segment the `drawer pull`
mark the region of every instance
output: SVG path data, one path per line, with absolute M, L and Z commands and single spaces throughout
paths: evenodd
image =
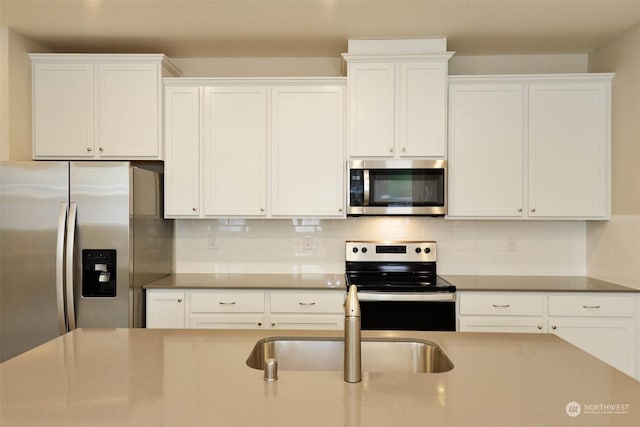
M 219 305 L 234 305 L 237 303 L 235 302 L 227 302 L 221 301 L 220 300 Z
M 585 309 L 598 309 L 602 307 L 599 305 L 583 305 L 582 307 Z
M 493 304 L 491 305 L 495 308 L 509 308 L 510 306 L 510 304 L 503 304 L 501 305 L 497 304 Z
M 317 304 L 314 302 L 299 302 L 299 305 L 302 306 L 313 306 Z

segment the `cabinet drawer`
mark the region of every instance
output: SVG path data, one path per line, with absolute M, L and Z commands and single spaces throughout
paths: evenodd
M 543 314 L 543 296 L 536 294 L 525 294 L 517 292 L 512 292 L 508 293 L 487 293 L 459 294 L 459 298 L 460 315 L 502 315 L 535 316 L 539 316 Z
M 602 295 L 596 295 L 592 294 L 582 295 L 553 295 L 549 296 L 549 316 L 577 316 L 600 317 L 633 317 L 634 307 L 633 298 L 628 296 Z
M 195 291 L 190 294 L 190 313 L 215 313 L 220 312 L 229 313 L 264 313 L 264 303 L 265 297 L 263 291 L 253 291 L 218 290 L 214 291 Z
M 276 313 L 344 313 L 343 305 L 347 293 L 340 291 L 271 291 L 271 312 Z

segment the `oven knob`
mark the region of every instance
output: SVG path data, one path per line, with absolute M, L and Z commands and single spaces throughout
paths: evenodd
M 365 247 L 362 248 L 362 253 L 366 253 L 367 252 L 367 248 Z
M 421 248 L 417 247 L 415 250 L 416 253 L 419 254 L 421 253 Z
M 431 249 L 428 247 L 424 249 L 424 253 L 427 254 L 431 252 Z
M 356 247 L 355 246 L 352 250 L 353 253 L 357 253 L 358 252 L 358 248 Z

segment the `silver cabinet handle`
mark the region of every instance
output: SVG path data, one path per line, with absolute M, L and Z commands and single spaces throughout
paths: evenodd
M 265 212 L 265 209 L 264 208 L 260 208 L 260 212 Z
M 516 210 L 519 212 L 522 212 L 523 210 L 524 209 L 520 208 Z
M 530 210 L 532 213 L 536 212 L 536 210 L 537 209 L 533 208 Z
M 602 307 L 599 305 L 583 305 L 582 307 L 585 309 L 598 309 Z
M 401 149 L 402 152 L 406 152 L 406 147 L 403 146 Z
M 219 305 L 234 305 L 237 303 L 235 302 L 227 302 L 221 301 L 220 300 Z
M 302 306 L 313 306 L 317 304 L 314 302 L 299 302 L 299 305 Z
M 557 328 L 556 324 L 555 326 L 554 324 L 551 328 L 554 330 L 558 329 Z
M 394 150 L 393 147 L 390 147 L 389 150 L 390 153 L 393 153 Z
M 505 304 L 501 305 L 497 304 L 493 304 L 491 305 L 495 308 L 506 308 L 510 307 L 510 304 Z

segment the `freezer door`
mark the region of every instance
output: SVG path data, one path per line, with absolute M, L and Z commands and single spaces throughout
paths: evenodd
M 65 323 L 58 302 L 62 302 L 62 290 L 56 290 L 56 282 L 61 287 L 62 268 L 60 264 L 63 255 L 55 250 L 62 244 L 60 227 L 64 228 L 66 205 L 68 198 L 68 162 L 0 162 L 0 361 L 4 361 L 60 335 Z
M 132 236 L 130 230 L 130 162 L 72 162 L 70 169 L 70 203 L 76 205 L 75 229 L 73 247 L 73 259 L 72 263 L 67 259 L 68 265 L 73 265 L 73 277 L 75 326 L 79 328 L 97 327 L 102 328 L 130 327 L 129 313 L 131 254 Z M 108 271 L 107 262 L 97 262 L 95 258 L 87 257 L 87 253 L 98 254 L 115 254 L 116 262 L 108 265 L 115 265 L 116 271 Z M 108 274 L 109 278 L 115 277 L 115 296 L 110 292 L 98 297 L 95 289 L 109 283 L 101 282 Z M 83 269 L 83 258 L 87 266 L 91 263 L 90 269 Z M 94 285 L 86 282 L 95 279 Z

